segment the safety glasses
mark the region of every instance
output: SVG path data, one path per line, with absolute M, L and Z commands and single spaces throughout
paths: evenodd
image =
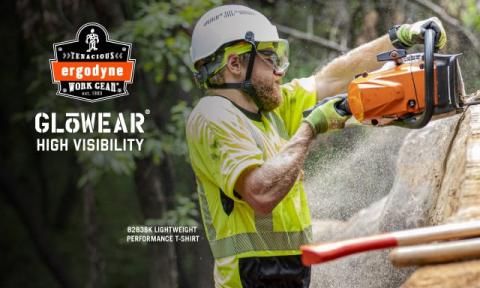
M 283 39 L 279 39 L 281 40 L 277 42 L 259 42 L 256 46 L 256 50 L 260 57 L 271 65 L 276 73 L 281 74 L 285 73 L 288 68 L 289 64 L 288 55 L 289 57 L 289 50 L 288 41 Z
M 225 66 L 228 60 L 229 55 L 234 54 L 240 55 L 251 51 L 253 44 L 258 55 L 265 61 L 269 63 L 273 68 L 275 73 L 281 74 L 286 72 L 289 65 L 289 59 L 288 61 L 289 52 L 289 48 L 288 41 L 284 39 L 280 39 L 279 41 L 271 42 L 242 42 L 235 45 L 229 46 L 224 49 L 224 53 L 220 65 L 218 65 L 215 71 L 216 72 Z

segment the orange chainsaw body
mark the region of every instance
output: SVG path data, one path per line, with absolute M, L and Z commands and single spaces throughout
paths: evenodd
M 380 125 L 384 125 L 407 114 L 417 114 L 423 112 L 425 105 L 425 90 L 423 62 L 403 64 L 384 70 L 380 70 L 369 73 L 365 73 L 358 75 L 356 79 L 349 84 L 348 91 L 348 104 L 353 115 L 358 121 L 368 124 Z M 436 69 L 435 68 L 434 103 L 438 102 Z
M 426 75 L 424 57 L 422 53 L 407 55 L 404 50 L 394 50 L 377 55 L 378 61 L 389 61 L 380 69 L 372 72 L 359 74 L 349 85 L 346 103 L 346 110 L 360 122 L 364 124 L 379 125 L 396 125 L 411 128 L 415 125 L 408 124 L 416 121 L 422 117 L 429 108 L 429 118 L 416 128 L 423 126 L 429 121 L 431 117 L 440 118 L 462 111 L 464 90 L 462 77 L 457 57 L 461 54 L 450 55 L 434 54 L 428 67 L 431 77 L 428 85 L 431 92 L 427 95 Z M 390 55 L 401 56 L 395 58 Z M 428 103 L 425 99 L 431 99 Z

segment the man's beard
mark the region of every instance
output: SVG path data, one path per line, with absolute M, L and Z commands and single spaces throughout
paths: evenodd
M 261 105 L 261 110 L 267 112 L 271 111 L 281 105 L 282 99 L 279 85 L 273 82 L 274 81 L 269 81 L 265 79 L 261 79 L 254 82 L 253 85 L 254 91 L 255 89 L 256 96 Z

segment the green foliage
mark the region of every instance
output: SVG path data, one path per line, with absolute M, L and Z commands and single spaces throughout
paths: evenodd
M 172 3 L 139 3 L 139 11 L 135 16 L 135 20 L 127 21 L 116 31 L 115 36 L 122 40 L 134 43 L 135 55 L 139 60 L 137 69 L 141 69 L 155 81 L 161 90 L 162 104 L 169 106 L 169 120 L 162 128 L 147 119 L 144 150 L 141 157 L 149 157 L 158 165 L 165 155 L 179 156 L 187 160 L 187 151 L 184 134 L 186 117 L 191 109 L 185 100 L 176 100 L 179 92 L 188 93 L 194 97 L 201 92 L 195 88 L 191 70 L 189 51 L 192 27 L 196 20 L 207 10 L 221 3 L 221 1 L 213 1 L 197 0 L 195 1 L 176 1 Z M 154 95 L 146 95 L 147 98 Z
M 188 197 L 177 195 L 175 198 L 176 205 L 175 209 L 168 210 L 161 219 L 148 219 L 145 224 L 148 225 L 173 226 L 198 226 L 198 222 L 194 219 L 198 218 L 198 211 L 195 204 L 196 200 Z
M 186 105 L 188 104 L 184 101 L 181 101 L 172 107 L 171 112 L 171 122 L 167 126 L 167 130 L 171 138 L 167 139 L 170 144 L 171 153 L 176 155 L 183 156 L 187 156 L 187 148 L 185 136 L 186 120 L 192 109 Z
M 470 27 L 477 31 L 480 31 L 480 8 L 475 0 L 469 0 L 465 2 L 466 8 L 465 10 L 464 8 L 462 15 L 462 19 L 463 23 L 465 23 L 467 27 Z
M 191 110 L 186 101 L 180 101 L 171 107 L 170 112 L 171 116 L 169 122 L 165 126 L 165 131 L 161 132 L 153 123 L 147 123 L 147 129 L 148 129 L 144 135 L 145 142 L 141 157 L 150 157 L 155 164 L 158 165 L 165 155 L 168 154 L 174 156 L 182 157 L 188 163 L 186 139 L 185 138 L 185 126 L 187 117 Z
M 88 182 L 95 184 L 105 176 L 105 174 L 111 174 L 129 176 L 131 175 L 135 168 L 134 156 L 136 152 L 125 152 L 97 151 L 93 152 L 87 151 L 77 152 L 77 158 L 84 168 L 84 174 L 79 178 L 78 187 L 83 187 Z
M 191 71 L 189 51 L 191 37 L 190 34 L 191 28 L 195 22 L 204 12 L 213 7 L 218 5 L 222 2 L 217 0 L 211 1 L 200 0 L 192 1 L 185 1 L 181 0 L 170 3 L 142 3 L 134 21 L 126 21 L 116 34 L 120 39 L 134 43 L 138 50 L 139 58 L 143 60 L 138 63 L 145 72 L 152 73 L 156 82 L 178 82 L 183 90 L 187 92 L 191 91 L 194 87 Z

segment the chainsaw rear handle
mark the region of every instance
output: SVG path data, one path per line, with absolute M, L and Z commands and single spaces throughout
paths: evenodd
M 336 103 L 335 104 L 334 106 L 337 113 L 342 116 L 348 116 L 352 115 L 348 103 L 348 99 L 346 94 L 342 94 L 343 98 L 343 100 Z
M 342 98 L 342 100 L 335 103 L 334 106 L 336 112 L 341 116 L 348 116 L 352 115 L 352 114 L 349 108 L 347 99 L 347 95 L 348 94 L 344 93 L 342 94 L 338 94 L 334 96 L 325 98 L 323 99 L 319 102 L 312 108 L 303 112 L 303 117 L 307 117 L 315 108 L 321 105 L 334 98 Z
M 425 109 L 422 114 L 418 117 L 415 116 L 408 118 L 403 119 L 399 121 L 394 121 L 392 125 L 413 129 L 418 129 L 423 127 L 428 124 L 432 117 L 434 113 L 434 86 L 435 82 L 434 75 L 434 60 L 435 38 L 435 31 L 431 28 L 427 28 L 424 33 L 424 70 L 425 80 L 424 78 L 425 86 Z

